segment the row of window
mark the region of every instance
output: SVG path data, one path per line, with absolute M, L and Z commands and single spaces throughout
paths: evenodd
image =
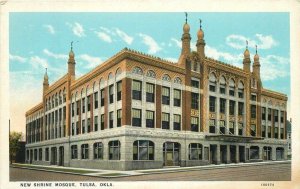
M 45 106 L 46 111 L 47 111 L 60 105 L 66 102 L 66 94 L 65 89 L 62 96 L 61 91 L 60 93 L 55 95 L 54 97 L 53 95 L 50 101 L 50 97 L 47 101 L 46 99 L 46 108 Z
M 219 120 L 219 134 L 226 134 L 226 124 L 225 120 Z M 209 133 L 216 133 L 216 120 L 214 119 L 210 119 L 209 122 Z M 234 135 L 235 133 L 235 122 L 230 121 L 229 124 L 229 130 L 228 130 L 230 135 Z M 238 123 L 238 135 L 242 136 L 243 134 L 243 123 Z
M 210 96 L 209 99 L 209 111 L 212 112 L 216 112 L 216 97 L 212 96 Z M 219 113 L 225 114 L 226 112 L 226 102 L 227 100 L 223 98 L 220 98 L 219 101 Z M 230 100 L 229 101 L 229 115 L 235 115 L 235 111 L 236 101 Z M 243 115 L 244 113 L 244 103 L 242 102 L 238 102 L 238 115 Z

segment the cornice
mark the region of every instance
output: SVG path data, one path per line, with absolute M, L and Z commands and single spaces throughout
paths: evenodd
M 42 102 L 38 104 L 32 108 L 28 110 L 25 114 L 26 117 L 36 112 L 37 111 L 41 110 L 42 108 L 43 110 L 43 103 Z

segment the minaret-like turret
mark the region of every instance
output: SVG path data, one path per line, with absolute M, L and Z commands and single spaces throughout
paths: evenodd
M 250 66 L 251 62 L 250 57 L 250 53 L 248 49 L 248 41 L 246 41 L 246 50 L 244 52 L 243 66 L 243 70 L 247 72 L 250 72 Z
M 191 38 L 189 31 L 190 33 L 190 27 L 188 23 L 187 22 L 187 13 L 185 13 L 186 18 L 185 21 L 184 25 L 183 26 L 183 32 L 181 40 L 182 40 L 182 49 L 181 54 L 179 60 L 179 64 L 185 64 L 186 61 L 185 60 L 190 54 L 191 50 L 190 46 Z
M 257 44 L 256 46 L 256 53 L 254 57 L 254 61 L 253 65 L 252 69 L 253 67 L 253 74 L 259 81 L 260 79 L 260 68 L 259 55 L 257 53 Z
M 76 65 L 75 59 L 75 55 L 73 51 L 73 40 L 71 43 L 71 49 L 69 53 L 68 66 L 68 73 L 71 77 L 72 80 L 76 79 L 75 78 L 75 63 Z
M 47 72 L 47 67 L 44 75 L 43 88 L 43 93 L 45 93 L 45 91 L 49 88 L 49 84 Z
M 198 38 L 196 46 L 197 46 L 197 52 L 201 58 L 205 58 L 205 47 L 204 32 L 203 33 L 201 22 L 202 24 L 202 20 L 200 18 L 200 27 L 197 33 L 197 38 Z

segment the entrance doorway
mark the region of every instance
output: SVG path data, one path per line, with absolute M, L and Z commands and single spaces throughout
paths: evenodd
M 176 142 L 165 142 L 163 145 L 163 158 L 164 166 L 180 166 L 180 144 Z
M 60 166 L 64 166 L 64 148 L 65 147 L 61 146 L 59 148 L 59 164 L 58 165 Z
M 239 146 L 239 161 L 241 162 L 245 162 L 245 158 L 246 156 L 245 151 L 245 147 L 243 146 Z
M 56 165 L 57 163 L 57 148 L 56 147 L 52 147 L 51 150 L 51 159 L 50 164 L 52 165 Z
M 33 150 L 30 150 L 30 162 L 28 163 L 32 164 L 33 156 Z
M 271 160 L 272 159 L 271 154 L 272 156 L 272 148 L 267 146 L 266 145 L 263 149 L 264 153 L 263 154 L 263 160 Z
M 209 155 L 210 159 L 210 164 L 218 164 L 217 157 L 217 145 L 210 145 L 210 157 Z
M 284 158 L 284 148 L 280 147 L 279 147 L 277 148 L 276 149 L 276 160 L 283 160 Z

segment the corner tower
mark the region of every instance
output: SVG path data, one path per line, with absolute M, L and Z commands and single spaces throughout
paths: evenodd
M 202 29 L 202 21 L 200 18 L 200 27 L 197 33 L 197 37 L 198 39 L 196 44 L 197 48 L 197 52 L 201 59 L 204 58 L 205 58 L 205 46 L 204 33 Z
M 68 66 L 68 73 L 71 77 L 71 80 L 75 80 L 75 63 L 76 65 L 75 59 L 75 55 L 73 51 L 73 40 L 71 43 L 71 49 L 69 53 Z
M 251 62 L 250 57 L 250 53 L 248 49 L 248 41 L 246 41 L 246 48 L 244 52 L 243 66 L 243 70 L 249 73 L 250 73 L 250 66 Z
M 190 33 L 190 27 L 188 23 L 187 22 L 187 13 L 185 13 L 186 18 L 185 21 L 184 25 L 183 26 L 183 32 L 181 40 L 182 40 L 182 49 L 181 54 L 179 58 L 179 64 L 184 66 L 185 68 L 186 59 L 190 54 L 191 50 L 190 46 L 191 38 L 189 31 Z
M 47 72 L 47 67 L 44 75 L 43 88 L 43 94 L 45 94 L 45 91 L 49 88 L 49 84 Z

